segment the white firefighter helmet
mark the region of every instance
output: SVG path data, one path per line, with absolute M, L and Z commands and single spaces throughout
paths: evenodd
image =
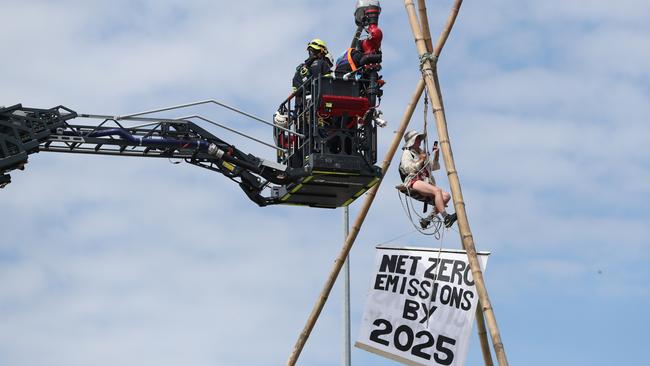
M 355 10 L 355 23 L 359 26 L 366 26 L 369 24 L 377 24 L 379 15 L 381 11 L 380 0 L 357 0 L 357 4 Z

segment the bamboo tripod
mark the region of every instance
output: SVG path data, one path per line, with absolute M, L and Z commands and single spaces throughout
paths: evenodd
M 467 218 L 459 180 L 453 159 L 436 68 L 436 62 L 448 38 L 463 0 L 455 0 L 447 22 L 434 48 L 431 39 L 425 0 L 418 0 L 420 19 L 419 23 L 413 0 L 405 0 L 405 5 L 422 64 L 423 77 L 418 83 L 384 159 L 382 163 L 382 173 L 386 174 L 397 149 L 426 86 L 435 112 L 436 122 L 442 153 L 450 184 L 463 246 L 467 253 L 482 310 L 477 309 L 478 330 L 485 364 L 489 366 L 493 365 L 487 339 L 483 314 L 487 320 L 496 355 L 500 366 L 507 366 L 508 364 L 493 310 L 490 303 Z M 300 355 L 330 294 L 335 282 L 363 224 L 369 210 L 383 181 L 379 181 L 367 194 L 359 213 L 335 261 L 332 269 L 299 337 L 285 366 L 295 366 Z

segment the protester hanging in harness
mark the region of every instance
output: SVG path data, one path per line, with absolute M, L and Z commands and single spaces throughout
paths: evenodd
M 434 215 L 439 214 L 443 217 L 444 223 L 447 228 L 451 227 L 457 218 L 456 213 L 450 214 L 446 212 L 446 207 L 452 196 L 437 186 L 431 173 L 440 169 L 439 158 L 439 149 L 436 142 L 433 147 L 433 158 L 431 159 L 427 152 L 422 150 L 420 146 L 426 135 L 413 130 L 406 133 L 404 137 L 405 142 L 399 168 L 400 175 L 403 182 L 403 188 L 408 195 L 416 194 L 426 201 L 432 202 L 434 206 Z

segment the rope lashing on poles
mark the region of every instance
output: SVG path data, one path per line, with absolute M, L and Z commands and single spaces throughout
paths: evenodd
M 423 54 L 419 57 L 420 62 L 420 66 L 419 66 L 421 71 L 424 72 L 424 66 L 427 60 L 431 62 L 433 68 L 437 68 L 437 63 L 439 58 L 435 54 L 427 52 Z

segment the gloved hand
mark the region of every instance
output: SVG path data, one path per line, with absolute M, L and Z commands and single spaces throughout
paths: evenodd
M 377 110 L 375 111 L 374 120 L 375 122 L 378 127 L 382 128 L 386 127 L 387 123 L 388 122 L 381 118 L 383 116 L 383 112 L 381 110 Z
M 287 128 L 288 126 L 288 115 L 281 114 L 279 111 L 276 111 L 273 118 L 274 122 L 275 125 L 283 128 Z

